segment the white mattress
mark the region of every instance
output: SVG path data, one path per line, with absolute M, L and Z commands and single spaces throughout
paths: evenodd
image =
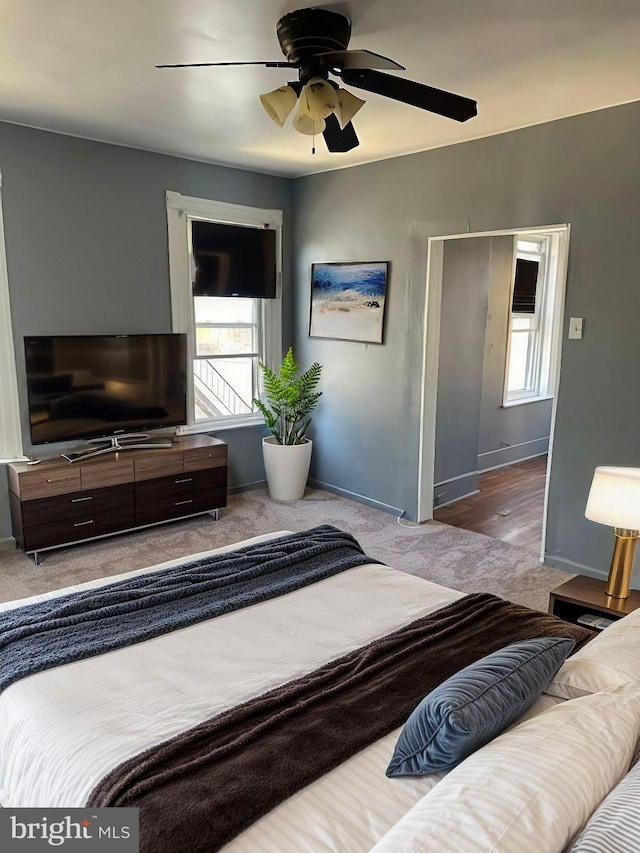
M 461 597 L 460 593 L 384 566 L 371 564 L 353 569 L 291 593 L 145 642 L 39 673 L 16 682 L 0 694 L 0 802 L 9 807 L 83 806 L 92 788 L 113 767 L 141 751 L 224 710 L 298 676 Z M 417 779 L 389 779 L 384 775 L 399 729 L 366 749 L 276 808 L 229 844 L 227 851 L 297 851 L 366 851 L 441 778 L 439 774 Z M 1 610 L 104 584 L 104 579 L 0 606 Z M 530 715 L 561 700 L 544 695 L 530 711 Z M 143 570 L 149 572 L 181 561 L 173 561 Z M 284 532 L 245 541 L 270 539 Z

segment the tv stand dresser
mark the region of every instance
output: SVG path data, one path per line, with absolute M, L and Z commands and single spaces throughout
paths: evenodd
M 9 490 L 13 534 L 19 547 L 33 556 L 37 566 L 38 552 L 208 512 L 217 517 L 217 510 L 227 504 L 227 445 L 222 441 L 203 434 L 176 439 L 169 449 L 125 450 L 71 462 L 58 457 L 35 464 L 15 463 L 8 464 Z

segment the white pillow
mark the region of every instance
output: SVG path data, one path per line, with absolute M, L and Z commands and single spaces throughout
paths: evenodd
M 640 764 L 636 764 L 617 786 L 609 794 L 595 811 L 570 848 L 570 853 L 594 853 L 594 851 L 607 851 L 607 853 L 629 853 L 640 848 L 640 812 L 637 807 L 640 797 Z
M 547 694 L 566 699 L 572 699 L 632 681 L 640 681 L 640 608 L 617 621 L 597 635 L 580 650 L 565 661 L 545 690 Z
M 560 704 L 516 726 L 470 756 L 455 768 L 409 811 L 374 847 L 372 853 L 395 852 L 481 853 L 487 851 L 510 853 L 540 853 L 540 849 L 561 851 L 583 826 L 594 809 L 627 772 L 640 732 L 640 684 L 629 684 Z

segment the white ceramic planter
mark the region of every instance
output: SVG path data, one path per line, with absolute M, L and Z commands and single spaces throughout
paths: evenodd
M 308 476 L 311 458 L 312 446 L 312 440 L 304 438 L 304 444 L 294 445 L 279 445 L 273 436 L 269 436 L 262 439 L 264 464 L 270 497 L 275 500 L 286 501 L 298 500 L 303 497 Z

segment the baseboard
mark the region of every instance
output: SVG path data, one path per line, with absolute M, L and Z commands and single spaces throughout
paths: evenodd
M 233 494 L 260 489 L 261 488 L 266 488 L 267 485 L 266 480 L 261 480 L 259 481 L 255 481 L 245 484 L 233 486 L 229 486 L 227 490 L 229 494 Z
M 4 538 L 0 539 L 0 550 L 10 550 L 16 548 L 16 542 L 13 537 Z
M 480 493 L 479 489 L 478 489 L 451 499 L 446 502 L 443 502 L 436 505 L 434 504 L 434 510 L 443 508 L 453 504 L 463 499 Z
M 603 580 L 606 580 L 608 576 L 608 570 L 595 568 L 555 555 L 545 554 L 543 561 L 544 565 L 550 566 L 572 574 L 583 575 Z
M 549 442 L 549 436 L 479 454 L 478 455 L 478 471 L 484 472 L 520 462 L 543 455 L 548 452 Z
M 363 495 L 344 489 L 313 479 L 308 479 L 308 486 L 324 490 L 329 492 L 366 505 L 390 514 L 396 515 L 400 517 L 404 515 L 404 510 L 369 498 Z
M 438 483 L 434 483 L 434 498 L 433 503 L 434 509 L 453 503 L 479 491 L 478 484 L 478 471 L 472 471 Z

